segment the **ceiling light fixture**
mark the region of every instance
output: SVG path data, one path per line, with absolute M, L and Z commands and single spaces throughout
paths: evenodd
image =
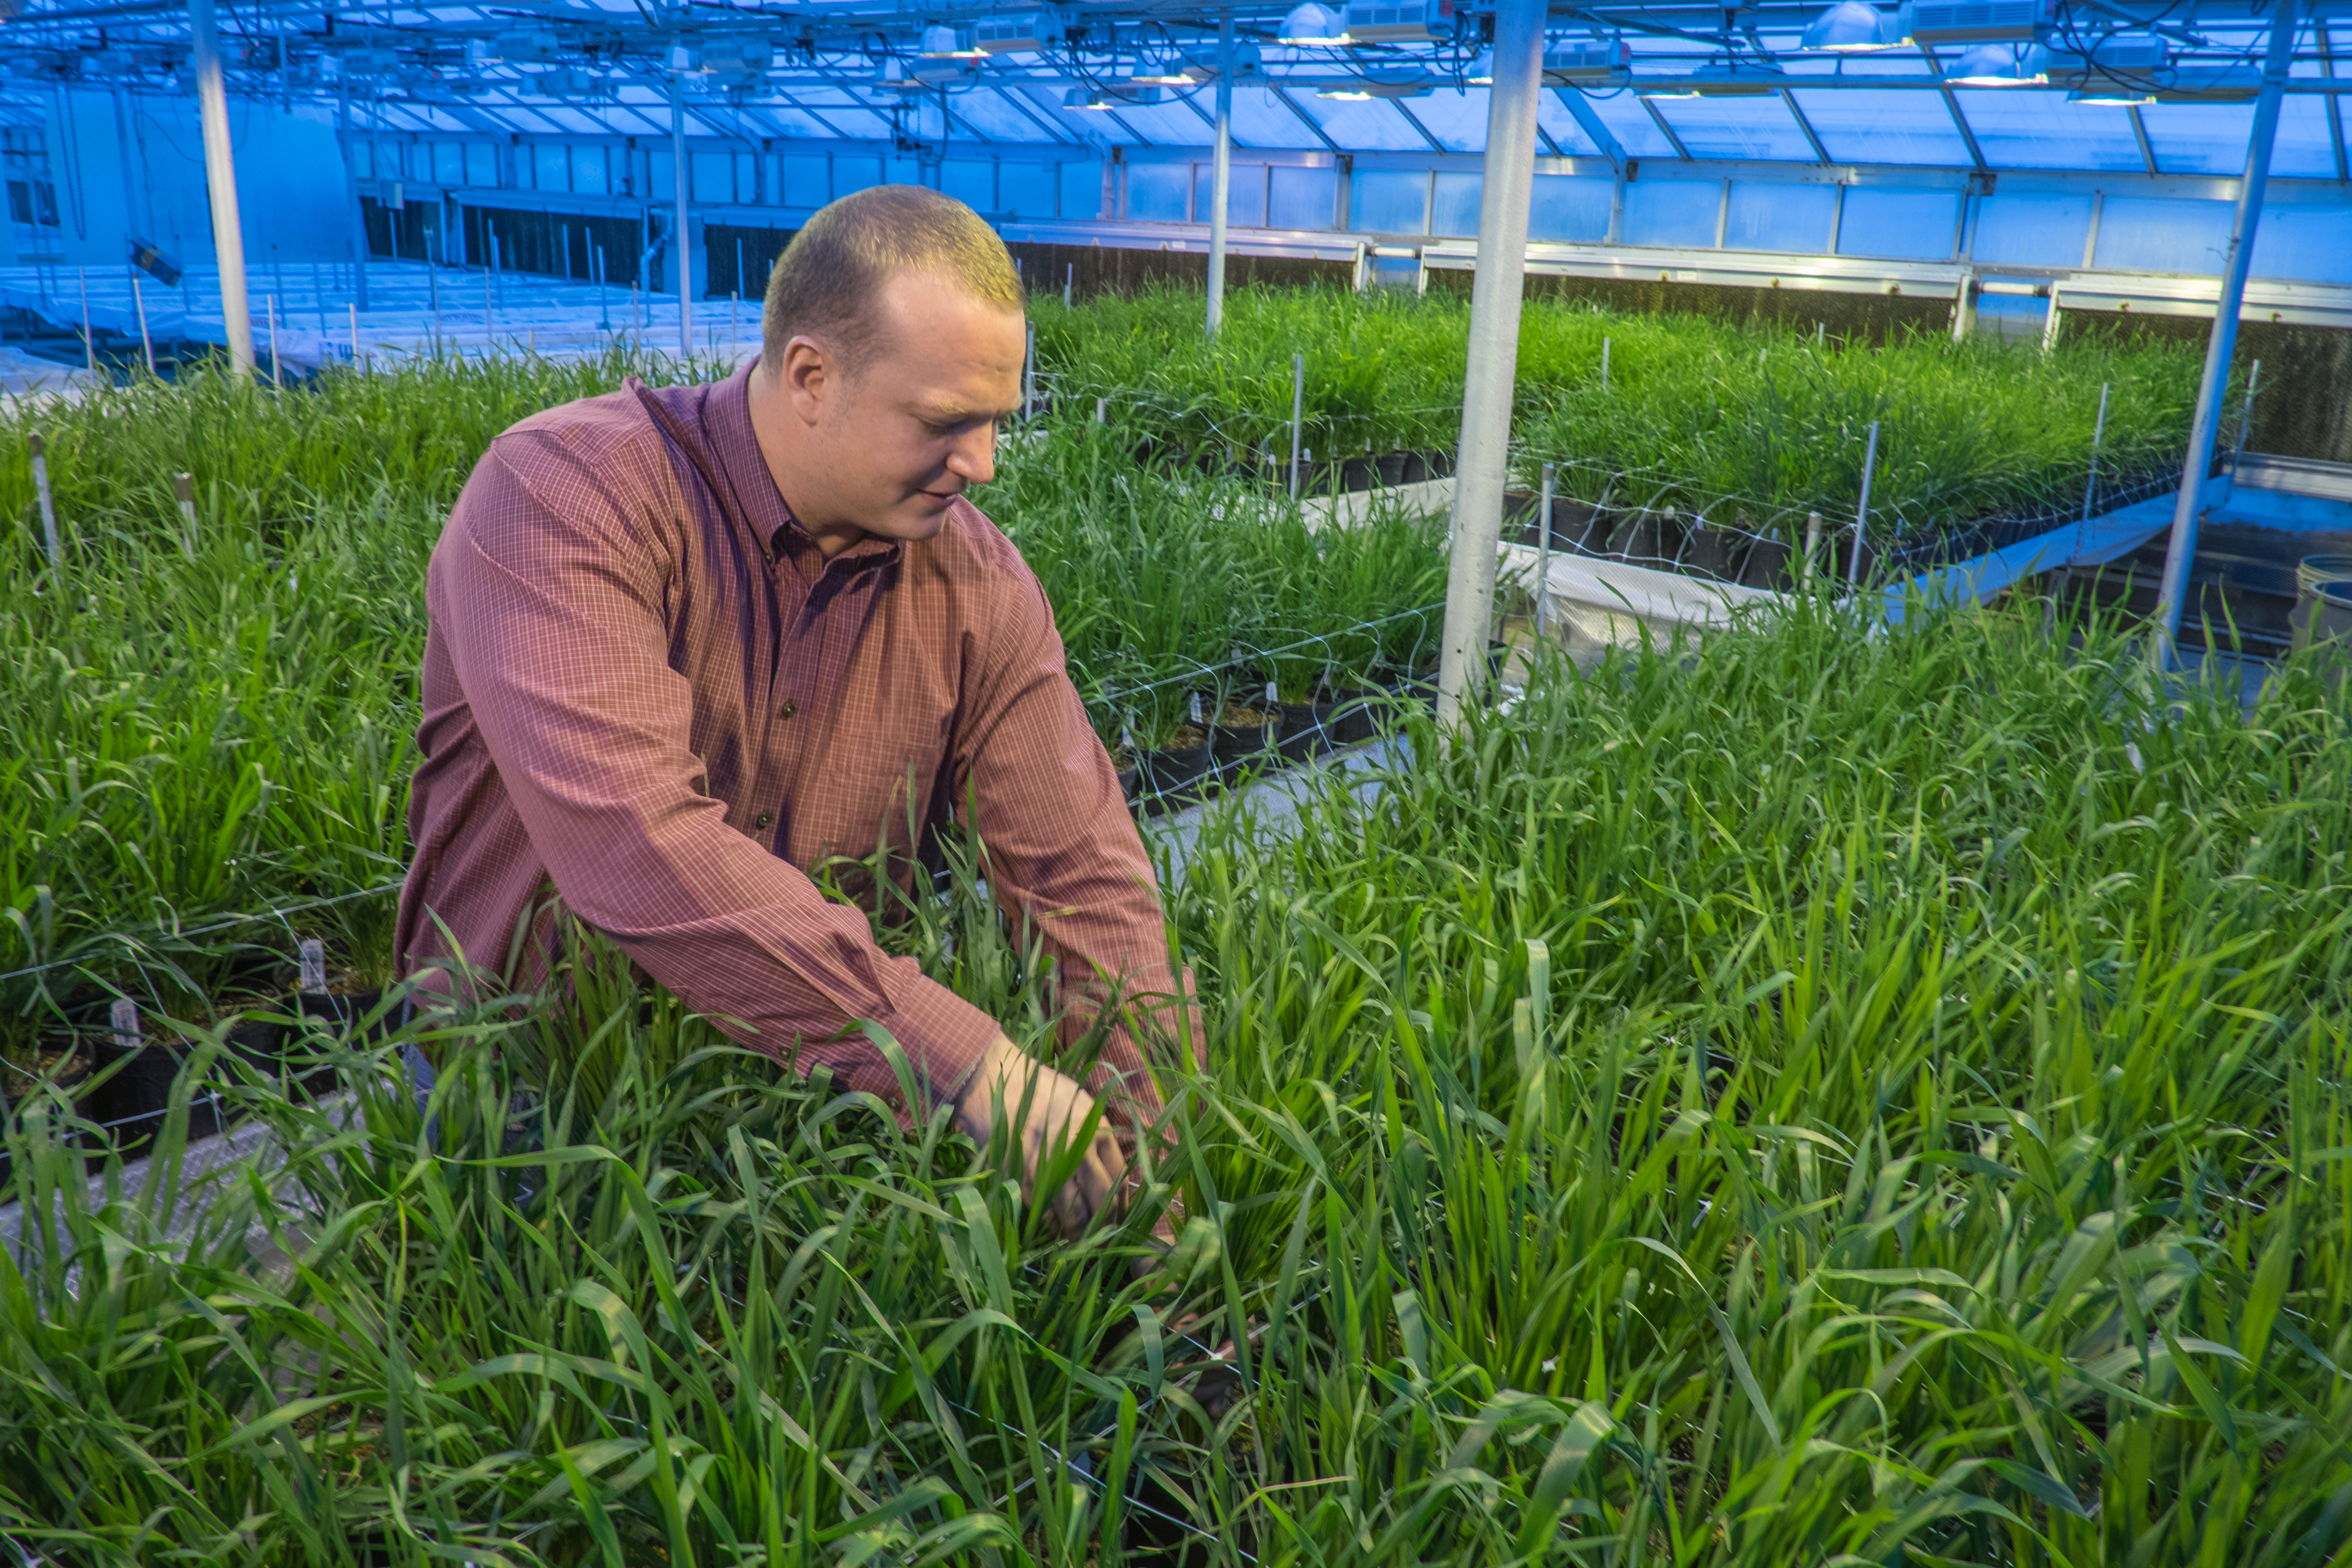
M 1864 0 L 1841 0 L 1818 16 L 1806 28 L 1800 46 L 1805 50 L 1858 52 L 1884 49 L 1891 47 L 1885 16 Z
M 1945 79 L 1949 85 L 1964 87 L 2000 89 L 2047 85 L 2050 61 L 2049 50 L 2040 46 L 1992 43 L 1977 45 L 1961 53 Z
M 1285 16 L 1276 41 L 1286 45 L 1307 47 L 1342 47 L 1353 42 L 1347 34 L 1344 16 L 1340 12 L 1316 0 L 1303 0 Z
M 968 59 L 983 58 L 987 51 L 975 47 L 971 28 L 940 24 L 926 27 L 921 34 L 918 53 L 920 58 L 934 59 Z

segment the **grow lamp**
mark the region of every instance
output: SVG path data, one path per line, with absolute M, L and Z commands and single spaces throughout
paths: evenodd
M 1863 0 L 1841 0 L 1814 19 L 1801 37 L 1801 49 L 1853 53 L 1892 47 L 1883 14 Z
M 1206 79 L 1203 75 L 1197 75 L 1187 63 L 1172 57 L 1153 65 L 1140 65 L 1129 79 L 1136 85 L 1186 87 L 1196 85 Z
M 1363 80 L 1318 89 L 1317 97 L 1336 101 L 1360 101 L 1428 97 L 1432 89 L 1426 81 L 1390 81 Z
M 1315 0 L 1303 0 L 1284 18 L 1276 41 L 1286 45 L 1311 47 L 1342 47 L 1353 42 L 1347 34 L 1344 19 L 1340 13 Z
M 1063 99 L 1063 107 L 1066 110 L 1096 111 L 1109 111 L 1117 107 L 1108 95 L 1098 89 L 1073 88 L 1066 90 Z
M 2137 107 L 2155 104 L 2158 100 L 2151 90 L 2109 86 L 2096 89 L 2075 89 L 2067 93 L 2067 102 L 2097 106 Z
M 2046 85 L 2048 81 L 2049 53 L 2039 46 L 2020 46 L 2006 44 L 1982 44 L 1964 51 L 1945 79 L 1949 85 L 1978 88 L 2011 88 Z
M 1468 85 L 1491 85 L 1493 80 L 1493 51 L 1491 47 L 1482 49 L 1465 71 L 1464 80 Z

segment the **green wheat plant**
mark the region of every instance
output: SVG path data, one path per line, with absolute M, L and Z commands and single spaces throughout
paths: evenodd
M 1150 1563 L 2326 1564 L 2352 1543 L 2351 1101 L 2346 1095 L 2352 709 L 2318 669 L 2290 664 L 2247 713 L 2234 688 L 2150 684 L 2129 639 L 2102 622 L 2048 635 L 2037 605 L 1928 614 L 1875 638 L 1845 609 L 1809 600 L 1692 646 L 1539 665 L 1522 698 L 1443 739 L 1415 719 L 1376 769 L 1309 771 L 1282 810 L 1237 799 L 1161 847 L 1174 942 L 1194 971 L 1208 1029 L 1206 1072 L 1170 1079 L 1171 1113 L 1125 1219 L 1069 1243 L 904 1079 L 895 1105 L 743 1053 L 590 942 L 530 1005 L 407 1025 L 442 1067 L 428 1106 L 363 1030 L 310 1037 L 351 1089 L 315 1102 L 257 1074 L 239 1091 L 274 1135 L 262 1153 L 174 1187 L 173 1135 L 145 1182 L 107 1163 L 91 1192 L 57 1100 L 38 1098 L 7 1139 L 29 1240 L 0 1271 L 0 1535 L 58 1560 Z M 881 931 L 1028 1038 L 1050 1026 L 1049 967 L 990 910 L 968 857 Z M 1202 1363 L 1228 1343 L 1240 1396 L 1203 1400 Z M 188 1189 L 205 1194 L 192 1238 L 166 1235 Z

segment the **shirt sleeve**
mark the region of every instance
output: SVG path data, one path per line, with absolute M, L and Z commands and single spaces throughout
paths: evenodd
M 805 874 L 726 822 L 724 805 L 703 792 L 704 768 L 690 748 L 691 685 L 668 664 L 665 604 L 675 571 L 652 494 L 636 502 L 550 437 L 508 436 L 493 446 L 467 484 L 432 564 L 430 592 L 459 684 L 502 784 L 566 908 L 735 1038 L 782 1058 L 798 1045 L 803 1067 L 824 1063 L 869 1084 L 888 1082 L 873 1045 L 852 1026 L 868 1020 L 889 1031 L 934 1094 L 951 1095 L 999 1031 L 995 1020 L 921 973 L 915 961 L 881 952 L 863 910 L 826 900 Z
M 1002 579 L 978 683 L 955 744 L 956 807 L 972 812 L 992 891 L 1010 919 L 1038 934 L 1060 977 L 1065 1037 L 1073 1039 L 1092 1026 L 1106 1000 L 1117 1000 L 1122 1012 L 1087 1086 L 1097 1094 L 1131 1100 L 1148 1119 L 1163 1102 L 1153 1069 L 1205 1064 L 1201 1021 L 1188 973 L 1174 965 L 1155 875 L 1113 767 L 1067 675 L 1065 652 L 1041 585 L 1023 564 Z

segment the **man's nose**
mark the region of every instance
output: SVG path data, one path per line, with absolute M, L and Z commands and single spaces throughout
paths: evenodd
M 993 479 L 993 456 L 996 435 L 996 426 L 992 422 L 958 437 L 951 446 L 947 461 L 948 468 L 970 485 L 985 485 Z

